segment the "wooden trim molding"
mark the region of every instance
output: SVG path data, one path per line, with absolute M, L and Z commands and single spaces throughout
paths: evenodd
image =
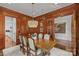
M 73 55 L 77 55 L 76 52 L 76 11 L 73 11 L 72 20 L 72 44 L 71 42 L 72 45 L 71 46 L 73 54 Z

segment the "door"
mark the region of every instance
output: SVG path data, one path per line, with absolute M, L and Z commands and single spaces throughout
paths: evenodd
M 15 45 L 16 43 L 16 18 L 5 16 L 5 48 L 7 48 Z
M 16 42 L 16 17 L 15 19 L 14 17 L 12 22 L 13 22 L 12 26 L 13 24 L 12 33 L 13 37 L 12 37 L 14 42 Z

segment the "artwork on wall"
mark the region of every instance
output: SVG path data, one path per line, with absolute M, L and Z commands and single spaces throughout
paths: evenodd
M 56 23 L 55 24 L 55 33 L 65 33 L 66 31 L 66 23 L 60 23 L 62 24 Z

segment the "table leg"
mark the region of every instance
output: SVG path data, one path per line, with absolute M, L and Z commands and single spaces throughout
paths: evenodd
M 46 54 L 45 50 L 44 52 L 43 50 L 43 56 L 47 55 Z
M 50 52 L 43 51 L 43 55 L 44 57 L 47 53 L 48 56 L 50 56 Z

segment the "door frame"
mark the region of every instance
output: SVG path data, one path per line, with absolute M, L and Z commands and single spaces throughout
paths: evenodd
M 8 17 L 16 18 L 15 20 L 17 21 L 17 18 L 12 16 L 7 16 L 7 15 L 4 15 L 4 35 L 5 35 L 5 21 L 6 19 L 5 18 L 6 16 Z M 16 29 L 17 29 L 17 22 L 16 22 Z M 16 34 L 16 41 L 17 41 L 17 34 Z M 17 30 L 16 30 L 16 33 L 17 33 Z M 14 20 L 14 19 L 13 20 Z M 4 42 L 5 43 L 5 42 Z M 17 43 L 17 42 L 16 43 Z M 5 44 L 4 45 L 5 45 Z

